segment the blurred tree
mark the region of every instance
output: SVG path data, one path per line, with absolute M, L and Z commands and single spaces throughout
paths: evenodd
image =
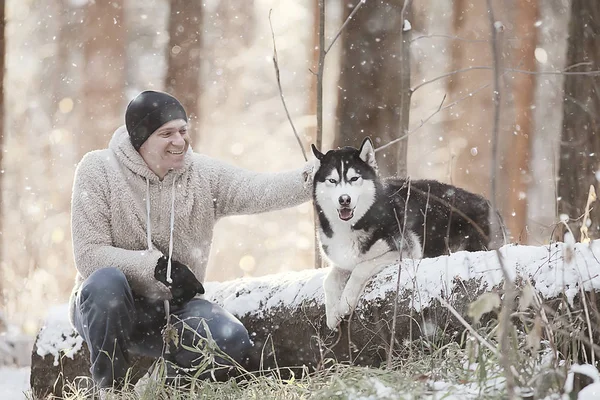
M 565 75 L 564 86 L 563 124 L 560 146 L 558 197 L 559 214 L 566 214 L 570 219 L 570 225 L 576 240 L 580 240 L 580 229 L 584 221 L 581 217 L 585 211 L 590 185 L 595 186 L 600 178 L 600 101 L 600 75 Z M 595 70 L 600 70 L 600 1 L 572 0 L 571 17 L 569 24 L 569 31 L 567 57 L 567 66 L 571 66 L 568 72 L 581 72 Z M 600 207 L 597 202 L 592 204 L 588 229 L 589 238 L 600 238 Z
M 407 52 L 410 30 L 403 32 L 402 15 L 404 0 L 366 1 L 341 34 L 342 46 L 340 60 L 340 73 L 338 87 L 337 123 L 335 133 L 334 148 L 348 145 L 358 147 L 366 136 L 371 136 L 377 148 L 403 135 L 407 129 L 410 105 L 410 59 Z M 403 140 L 377 153 L 381 176 L 399 175 L 406 176 L 406 158 L 407 140 Z M 342 2 L 343 12 L 344 21 L 356 5 L 355 0 L 346 0 Z M 409 19 L 409 15 L 405 15 L 404 19 Z
M 193 142 L 199 142 L 199 117 L 201 93 L 200 70 L 202 42 L 202 2 L 198 0 L 170 0 L 170 13 L 168 26 L 169 42 L 167 53 L 168 66 L 165 85 L 166 91 L 177 97 L 183 105 L 188 115 L 188 120 L 192 121 L 191 128 Z
M 506 76 L 509 101 L 514 109 L 514 122 L 512 126 L 507 124 L 506 128 L 512 131 L 503 131 L 503 151 L 504 155 L 501 160 L 501 168 L 498 172 L 500 180 L 499 187 L 504 196 L 497 196 L 505 200 L 497 204 L 503 215 L 508 228 L 514 238 L 519 242 L 526 242 L 527 207 L 528 203 L 527 196 L 528 188 L 531 181 L 530 166 L 530 155 L 532 146 L 534 129 L 533 118 L 536 76 L 532 74 L 514 73 Z M 507 51 L 511 54 L 506 58 L 517 68 L 529 71 L 536 71 L 536 61 L 534 53 L 538 43 L 536 23 L 539 17 L 538 6 L 538 0 L 514 1 L 511 14 L 515 21 L 505 33 L 511 36 L 506 45 Z
M 490 191 L 491 125 L 493 118 L 492 91 L 492 74 L 487 70 L 472 70 L 454 74 L 447 79 L 447 103 L 452 103 L 481 88 L 486 87 L 450 109 L 445 124 L 443 140 L 447 141 L 450 154 L 451 171 L 450 178 L 451 183 L 478 193 L 488 196 Z M 491 45 L 489 41 L 490 35 L 490 26 L 486 1 L 477 1 L 455 0 L 453 6 L 452 33 L 463 40 L 452 40 L 450 47 L 451 60 L 450 71 L 457 71 L 476 66 L 492 66 Z
M 5 52 L 6 48 L 5 37 L 5 3 L 3 0 L 0 5 L 0 150 L 0 169 L 4 169 L 3 157 L 4 151 L 4 96 L 4 83 L 5 61 Z M 3 238 L 3 232 L 4 222 L 2 217 L 0 215 L 0 238 Z M 2 244 L 5 241 L 0 242 L 0 261 L 4 261 L 4 250 Z M 0 294 L 4 294 L 2 282 L 5 280 L 0 276 Z M 0 295 L 0 309 L 4 304 L 4 295 Z M 3 183 L 3 178 L 4 174 L 0 174 L 0 187 L 4 187 Z M 4 204 L 2 196 L 2 192 L 0 192 L 0 205 Z M 1 268 L 0 273 L 2 273 Z
M 108 1 L 90 1 L 85 5 L 83 50 L 84 56 L 83 109 L 82 134 L 76 134 L 78 141 L 78 151 L 80 156 L 93 149 L 105 148 L 116 127 L 124 123 L 124 112 L 123 95 L 125 83 L 125 51 L 126 39 L 124 21 L 123 0 L 112 0 Z

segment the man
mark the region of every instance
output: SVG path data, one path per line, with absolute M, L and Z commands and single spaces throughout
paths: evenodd
M 123 383 L 133 353 L 157 357 L 161 356 L 178 367 L 192 369 L 202 361 L 199 353 L 184 349 L 196 346 L 206 335 L 206 325 L 218 346 L 234 360 L 243 364 L 251 345 L 248 333 L 239 320 L 219 306 L 200 298 L 215 223 L 222 217 L 229 215 L 255 213 L 290 207 L 308 201 L 311 195 L 312 162 L 306 163 L 302 169 L 280 173 L 255 173 L 232 166 L 192 151 L 187 126 L 187 115 L 179 101 L 164 92 L 144 91 L 131 101 L 125 113 L 125 125 L 116 130 L 107 149 L 90 152 L 83 157 L 76 170 L 72 196 L 72 235 L 77 277 L 71 300 L 71 315 L 74 326 L 90 349 L 92 377 L 99 387 L 114 387 Z M 172 344 L 165 353 L 161 333 L 167 322 L 165 308 L 169 309 L 171 322 L 178 331 L 179 345 Z

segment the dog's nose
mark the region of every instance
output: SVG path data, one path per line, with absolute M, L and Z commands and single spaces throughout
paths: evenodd
M 343 206 L 349 206 L 351 202 L 351 198 L 349 195 L 345 194 L 343 195 L 341 195 L 338 200 L 340 205 Z

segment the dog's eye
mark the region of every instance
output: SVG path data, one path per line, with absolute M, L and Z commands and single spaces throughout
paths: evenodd
M 333 184 L 335 184 L 338 182 L 334 179 L 328 179 L 329 182 Z
M 354 178 L 353 176 L 350 180 L 350 182 L 355 182 L 359 179 L 356 175 Z

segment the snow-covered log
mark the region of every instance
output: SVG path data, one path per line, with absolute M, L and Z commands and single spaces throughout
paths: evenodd
M 63 388 L 73 383 L 77 377 L 84 377 L 77 382 L 78 387 L 84 386 L 91 387 L 91 380 L 86 378 L 91 377 L 90 370 L 89 352 L 83 340 L 73 329 L 68 318 L 68 305 L 65 304 L 51 308 L 45 322 L 36 339 L 31 356 L 31 365 L 30 384 L 34 397 L 38 399 L 44 399 L 50 394 L 59 398 L 63 398 Z M 132 361 L 136 364 L 132 370 L 131 382 L 135 383 L 144 375 L 152 364 L 152 360 L 145 358 L 136 358 Z
M 326 326 L 322 283 L 328 269 L 284 273 L 256 278 L 244 278 L 220 283 L 210 282 L 206 284 L 206 298 L 223 306 L 239 318 L 248 329 L 255 344 L 256 351 L 250 362 L 249 369 L 281 367 L 315 369 L 329 357 L 341 362 L 351 362 L 362 365 L 378 366 L 385 361 L 390 340 L 395 303 L 397 297 L 397 322 L 395 328 L 395 349 L 401 350 L 407 339 L 444 332 L 451 335 L 464 329 L 459 322 L 440 301 L 441 298 L 467 319 L 467 310 L 470 303 L 483 293 L 501 288 L 503 273 L 497 252 L 486 252 L 459 252 L 448 256 L 417 261 L 404 260 L 401 266 L 389 266 L 369 282 L 350 321 L 343 321 L 338 332 L 332 332 Z M 502 264 L 512 278 L 522 282 L 529 280 L 543 299 L 564 299 L 572 303 L 580 293 L 580 284 L 585 291 L 594 292 L 600 290 L 600 240 L 588 244 L 567 245 L 562 243 L 539 247 L 510 245 L 501 248 Z M 61 332 L 59 336 L 70 338 L 70 346 L 76 349 L 85 347 L 64 322 L 67 313 L 65 308 L 61 313 L 62 328 L 53 327 L 57 320 L 50 319 L 38 338 L 32 363 L 32 387 L 40 389 L 36 367 L 43 359 L 48 369 L 56 360 L 51 376 L 57 377 L 60 367 L 56 365 L 59 346 L 55 345 L 46 350 L 44 331 L 49 329 Z M 79 351 L 71 354 L 79 363 L 76 370 L 80 374 L 88 374 L 87 351 Z M 448 340 L 448 336 L 439 337 L 435 340 Z M 46 378 L 44 385 L 50 384 L 51 379 Z

